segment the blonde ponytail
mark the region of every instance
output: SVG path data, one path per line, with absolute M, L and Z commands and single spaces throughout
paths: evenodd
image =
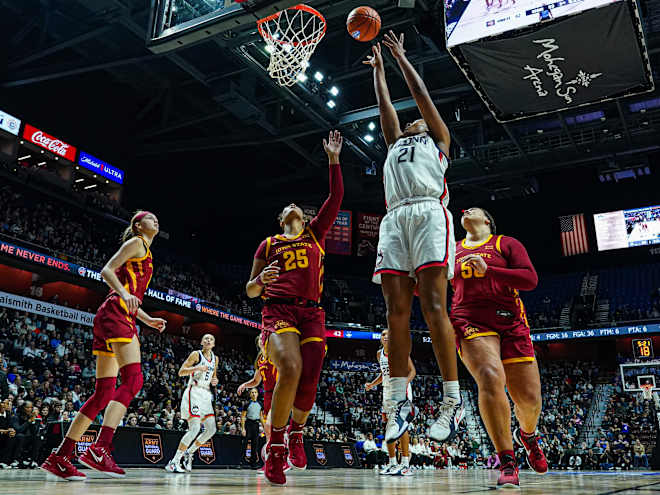
M 137 210 L 133 215 L 128 226 L 123 232 L 120 238 L 122 244 L 124 243 L 133 237 L 139 235 L 139 232 L 135 224 L 140 221 L 148 212 L 144 210 Z

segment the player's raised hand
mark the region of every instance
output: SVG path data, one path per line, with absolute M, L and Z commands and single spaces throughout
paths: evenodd
M 245 382 L 238 387 L 237 391 L 237 395 L 239 395 L 239 396 L 245 391 L 247 387 L 249 382 Z
M 383 69 L 384 66 L 383 61 L 380 42 L 372 46 L 372 55 L 368 56 L 362 63 L 366 65 L 369 65 L 375 69 Z
M 472 267 L 476 273 L 480 275 L 485 274 L 488 268 L 488 265 L 480 255 L 473 254 L 466 257 L 464 261 L 467 265 Z
M 365 386 L 365 390 L 368 391 L 372 389 L 373 387 L 370 382 L 366 382 L 364 386 Z
M 262 282 L 266 285 L 276 280 L 279 276 L 280 268 L 278 265 L 278 260 L 275 260 L 270 264 L 263 269 L 259 276 Z
M 326 152 L 328 156 L 330 163 L 339 163 L 339 157 L 342 149 L 343 139 L 340 132 L 336 130 L 329 132 L 328 140 L 323 139 L 323 145 Z
M 393 57 L 397 59 L 404 56 L 406 52 L 404 45 L 404 33 L 402 33 L 397 37 L 391 29 L 388 34 L 387 32 L 384 36 L 383 44 L 389 48 Z

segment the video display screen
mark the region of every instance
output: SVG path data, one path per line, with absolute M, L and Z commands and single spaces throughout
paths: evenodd
M 660 244 L 660 205 L 647 207 L 595 214 L 594 220 L 597 242 L 599 251 L 641 246 L 647 245 Z
M 550 2 L 539 0 L 445 0 L 446 34 L 447 46 L 453 46 L 533 25 L 537 23 L 564 16 L 612 3 L 619 0 L 561 0 Z

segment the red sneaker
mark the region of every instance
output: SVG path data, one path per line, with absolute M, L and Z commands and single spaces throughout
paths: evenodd
M 55 476 L 59 479 L 69 481 L 83 481 L 86 479 L 86 475 L 78 470 L 71 462 L 70 459 L 65 456 L 60 456 L 56 454 L 56 450 L 54 450 L 39 468 Z
M 287 454 L 287 450 L 284 444 L 269 444 L 268 451 L 268 457 L 266 461 L 264 473 L 266 478 L 270 484 L 278 486 L 286 486 L 286 477 L 284 473 L 284 469 L 286 465 Z
M 288 431 L 288 450 L 289 448 L 288 462 L 293 470 L 305 470 L 307 465 L 307 460 L 304 448 L 302 432 L 296 432 Z
M 497 483 L 497 488 L 510 489 L 519 489 L 519 476 L 518 469 L 515 463 L 515 460 L 511 459 L 505 463 L 500 466 L 500 472 L 499 477 Z
M 84 465 L 101 473 L 113 478 L 121 478 L 125 477 L 125 471 L 118 466 L 107 448 L 93 444 L 79 458 L 79 462 Z
M 521 431 L 518 427 L 513 434 L 515 441 L 525 448 L 528 465 L 538 474 L 542 475 L 547 473 L 548 469 L 548 466 L 546 458 L 538 443 L 538 436 L 535 435 L 531 440 L 523 436 Z

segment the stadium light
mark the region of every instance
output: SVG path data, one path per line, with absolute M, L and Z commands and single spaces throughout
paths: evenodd
M 364 136 L 364 140 L 368 143 L 370 143 L 374 141 L 374 137 L 370 134 L 368 134 Z
M 41 166 L 46 164 L 45 160 L 44 162 L 41 162 L 37 163 L 37 166 Z
M 317 71 L 314 75 L 314 78 L 319 82 L 323 81 L 324 77 L 324 76 L 321 72 Z
M 97 187 L 97 184 L 94 184 L 87 186 L 84 188 L 85 190 Z
M 339 94 L 339 90 L 336 86 L 332 86 L 332 87 L 329 91 L 333 96 L 337 96 Z
M 376 124 L 374 122 L 370 122 L 368 125 L 368 129 L 371 131 L 374 131 L 376 128 Z
M 19 156 L 18 161 L 26 160 L 25 159 L 31 158 L 31 155 L 26 155 L 24 156 L 20 157 Z
M 74 181 L 77 183 L 82 182 L 86 179 L 83 178 L 81 178 Z
M 297 75 L 297 80 L 300 82 L 304 83 L 308 80 L 308 76 L 303 72 L 302 72 Z
M 336 104 L 334 100 L 328 100 L 327 105 L 329 108 L 334 109 L 336 106 Z

